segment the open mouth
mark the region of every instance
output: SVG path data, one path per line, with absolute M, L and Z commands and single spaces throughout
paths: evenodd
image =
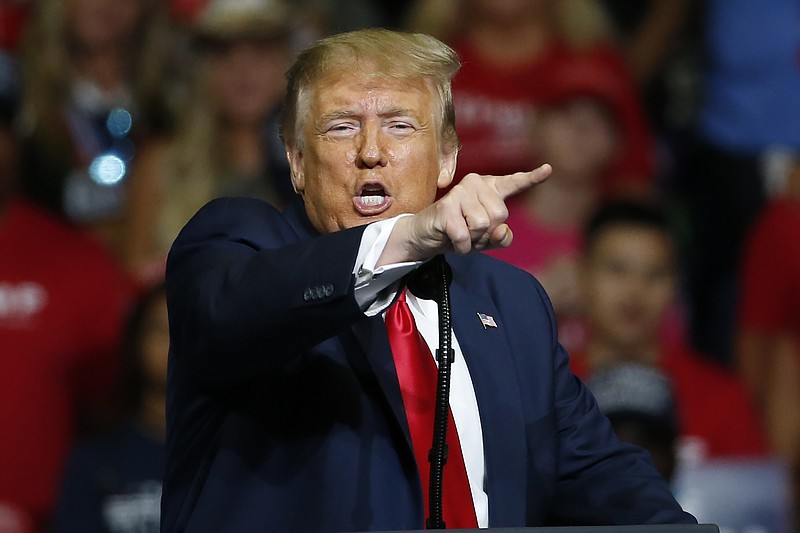
M 381 213 L 388 209 L 392 201 L 391 197 L 382 185 L 373 183 L 363 185 L 358 195 L 353 198 L 355 208 L 358 213 L 365 216 L 373 216 Z

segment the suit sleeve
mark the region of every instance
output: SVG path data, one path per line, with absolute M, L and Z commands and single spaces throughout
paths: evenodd
M 281 215 L 265 203 L 253 200 L 227 198 L 210 202 L 187 224 L 170 251 L 167 267 L 167 290 L 171 340 L 172 364 L 189 373 L 201 386 L 218 387 L 235 385 L 273 368 L 289 366 L 306 349 L 330 337 L 364 316 L 354 298 L 352 272 L 364 227 L 301 240 Z

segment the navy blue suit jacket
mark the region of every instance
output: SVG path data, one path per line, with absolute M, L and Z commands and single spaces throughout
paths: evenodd
M 352 270 L 364 227 L 319 236 L 296 205 L 283 215 L 258 200 L 225 198 L 211 202 L 192 219 L 175 242 L 168 259 L 167 284 L 171 339 L 168 405 L 168 460 L 162 506 L 162 524 L 164 532 L 343 531 L 418 529 L 423 527 L 422 492 L 389 345 L 381 316 L 366 318 L 354 299 Z M 447 257 L 453 271 L 451 294 L 453 327 L 473 381 L 482 424 L 490 526 L 695 522 L 682 511 L 642 450 L 618 443 L 590 393 L 569 370 L 567 355 L 558 344 L 552 307 L 541 286 L 529 274 L 478 253 Z M 499 327 L 484 329 L 476 313 L 493 316 Z

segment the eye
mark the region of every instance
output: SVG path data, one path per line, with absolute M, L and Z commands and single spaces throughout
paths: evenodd
M 358 127 L 358 124 L 352 121 L 337 121 L 329 124 L 325 130 L 326 133 L 331 135 L 338 136 L 343 136 L 350 135 L 357 131 Z
M 395 120 L 388 123 L 388 129 L 393 133 L 399 135 L 405 135 L 411 133 L 416 130 L 415 126 L 411 122 L 398 120 Z

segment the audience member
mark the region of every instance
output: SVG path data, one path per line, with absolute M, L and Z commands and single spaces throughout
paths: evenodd
M 199 54 L 191 95 L 182 110 L 176 134 L 155 143 L 140 155 L 131 180 L 129 206 L 125 228 L 125 262 L 137 276 L 163 276 L 164 261 L 169 247 L 181 228 L 198 209 L 212 198 L 223 195 L 249 196 L 261 198 L 279 207 L 293 194 L 284 150 L 278 135 L 278 115 L 285 85 L 284 75 L 294 56 L 292 41 L 296 17 L 291 4 L 277 0 L 260 0 L 244 3 L 233 0 L 212 0 L 199 14 L 193 27 L 196 49 Z
M 167 56 L 169 50 L 164 3 L 156 0 L 131 0 L 123 2 L 112 0 L 39 0 L 32 16 L 21 52 L 24 89 L 22 125 L 24 134 L 22 187 L 27 196 L 45 207 L 97 232 L 112 249 L 117 249 L 128 172 L 138 139 L 167 124 L 165 85 Z
M 765 4 L 744 0 L 709 0 L 704 30 L 706 42 L 705 93 L 697 130 L 698 140 L 693 163 L 694 173 L 686 183 L 691 217 L 692 241 L 687 255 L 692 314 L 692 331 L 694 346 L 723 364 L 731 361 L 737 299 L 738 273 L 744 239 L 763 207 L 769 190 L 780 190 L 781 184 L 767 182 L 763 163 L 788 151 L 800 153 L 800 110 L 796 95 L 800 94 L 800 69 L 797 64 L 800 51 L 800 4 L 794 0 L 774 0 Z
M 169 339 L 165 292 L 163 284 L 159 283 L 143 293 L 128 321 L 121 368 L 122 422 L 112 431 L 78 442 L 72 451 L 65 470 L 51 532 L 109 533 L 155 533 L 159 531 L 161 490 L 164 466 L 165 402 Z
M 689 0 L 640 0 L 636 2 L 625 0 L 599 0 L 612 23 L 616 42 L 624 54 L 639 88 L 641 100 L 647 120 L 653 131 L 656 144 L 656 170 L 654 187 L 662 197 L 673 196 L 679 188 L 680 182 L 688 173 L 686 168 L 689 163 L 690 133 L 698 112 L 701 88 L 700 78 L 702 58 L 699 45 L 703 3 Z M 684 209 L 680 203 L 669 207 L 678 214 Z
M 671 383 L 668 377 L 654 367 L 634 362 L 627 362 L 611 365 L 593 374 L 587 384 L 597 401 L 601 411 L 609 418 L 616 433 L 620 440 L 634 444 L 648 450 L 656 468 L 668 482 L 672 480 L 677 463 L 677 449 L 680 423 Z
M 756 222 L 745 248 L 741 286 L 741 297 L 738 322 L 737 353 L 738 368 L 759 402 L 772 446 L 779 455 L 792 466 L 795 473 L 795 497 L 800 498 L 800 246 L 797 237 L 800 231 L 800 159 L 794 159 L 784 168 L 787 194 L 769 202 L 764 212 Z
M 20 521 L 28 520 L 42 526 L 50 512 L 67 450 L 75 433 L 99 423 L 105 414 L 109 394 L 113 387 L 121 330 L 130 295 L 128 283 L 102 246 L 57 218 L 22 199 L 16 191 L 14 174 L 18 144 L 11 127 L 13 114 L 3 106 L 0 116 L 0 347 L 0 428 L 0 509 L 15 509 Z
M 559 319 L 559 341 L 569 350 L 580 348 L 586 333 L 577 317 L 580 313 L 580 299 L 578 287 L 578 267 L 582 227 L 604 195 L 603 182 L 621 145 L 619 128 L 622 103 L 619 88 L 614 76 L 592 64 L 578 60 L 558 66 L 551 74 L 552 94 L 546 97 L 538 114 L 533 138 L 543 159 L 552 163 L 554 170 L 548 181 L 509 200 L 509 224 L 514 228 L 515 242 L 511 247 L 492 250 L 489 254 L 513 264 L 535 275 L 547 290 Z
M 745 389 L 735 376 L 700 356 L 684 345 L 662 342 L 660 331 L 667 309 L 675 296 L 677 260 L 668 219 L 659 209 L 648 204 L 619 201 L 602 206 L 587 226 L 582 271 L 583 287 L 590 333 L 586 351 L 572 353 L 571 365 L 577 375 L 587 378 L 605 367 L 623 362 L 637 362 L 661 369 L 672 381 L 678 410 L 681 417 L 681 453 L 689 453 L 698 458 L 766 454 L 767 447 L 759 418 Z
M 531 166 L 540 160 L 537 146 L 531 143 L 529 133 L 537 119 L 537 110 L 545 98 L 551 98 L 555 88 L 549 85 L 553 71 L 563 64 L 578 60 L 584 65 L 583 75 L 594 76 L 595 70 L 615 84 L 620 104 L 619 114 L 623 143 L 609 176 L 614 178 L 614 188 L 640 187 L 648 182 L 652 172 L 653 157 L 651 140 L 638 100 L 635 83 L 620 52 L 613 47 L 608 28 L 603 24 L 602 11 L 595 1 L 553 2 L 545 0 L 518 0 L 499 2 L 488 0 L 462 0 L 458 10 L 461 17 L 447 38 L 460 54 L 464 66 L 454 85 L 454 94 L 459 117 L 457 128 L 464 148 L 459 157 L 458 178 L 469 172 L 500 174 Z

